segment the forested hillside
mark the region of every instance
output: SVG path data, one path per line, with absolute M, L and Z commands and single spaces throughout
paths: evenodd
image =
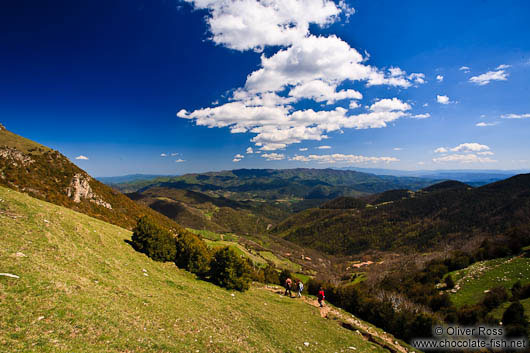
M 474 238 L 508 238 L 525 243 L 530 235 L 530 174 L 521 174 L 505 180 L 477 188 L 472 188 L 460 183 L 444 183 L 413 193 L 396 192 L 394 198 L 372 196 L 374 204 L 368 203 L 363 206 L 355 199 L 349 203 L 343 198 L 324 204 L 322 208 L 309 209 L 289 218 L 273 229 L 273 233 L 293 242 L 334 254 L 355 254 L 369 249 L 394 250 L 406 248 L 419 250 L 434 249 L 444 246 L 456 246 L 464 244 Z M 345 207 L 341 209 L 337 205 Z

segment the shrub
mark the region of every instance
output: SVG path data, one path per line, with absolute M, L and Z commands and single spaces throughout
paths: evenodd
M 132 237 L 132 245 L 136 250 L 144 253 L 155 261 L 174 261 L 177 252 L 176 247 L 176 238 L 166 229 L 158 225 L 147 217 L 145 216 L 140 218 L 134 230 Z
M 235 289 L 241 291 L 247 290 L 249 288 L 251 279 L 250 276 L 250 269 L 245 261 L 238 256 L 233 250 L 228 247 L 225 247 L 218 250 L 213 256 L 210 266 L 210 280 L 214 283 L 222 287 L 229 289 Z
M 267 283 L 275 283 L 273 284 L 279 283 L 279 275 L 274 266 L 273 266 L 269 264 L 268 266 L 263 269 L 264 277 L 264 282 Z
M 518 302 L 514 302 L 507 308 L 503 315 L 502 319 L 503 325 L 506 330 L 505 335 L 508 337 L 524 337 L 527 333 L 527 329 L 528 323 L 525 317 L 524 307 Z
M 489 310 L 495 308 L 508 299 L 508 294 L 505 288 L 500 286 L 498 287 L 492 288 L 485 296 L 482 303 Z
M 185 269 L 200 276 L 204 276 L 208 273 L 211 256 L 206 244 L 197 236 L 188 232 L 183 232 L 178 235 L 176 245 L 176 255 L 174 259 L 176 265 L 180 268 Z
M 293 281 L 293 277 L 292 274 L 289 270 L 285 269 L 283 270 L 282 270 L 279 276 L 279 281 L 278 281 L 280 285 L 284 286 L 287 278 L 291 278 Z

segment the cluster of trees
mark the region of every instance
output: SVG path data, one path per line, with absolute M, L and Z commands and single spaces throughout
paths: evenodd
M 253 270 L 247 261 L 239 256 L 228 246 L 212 252 L 200 237 L 187 231 L 181 230 L 176 234 L 145 216 L 138 221 L 132 237 L 132 245 L 136 250 L 144 253 L 155 261 L 173 262 L 179 267 L 195 274 L 201 278 L 226 288 L 243 291 L 248 289 L 253 276 L 255 277 L 257 270 Z

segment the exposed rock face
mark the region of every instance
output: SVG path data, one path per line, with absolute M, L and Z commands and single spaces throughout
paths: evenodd
M 0 122 L 0 131 L 7 131 L 7 130 Z
M 15 148 L 5 147 L 0 147 L 0 158 L 3 158 L 12 160 L 14 166 L 18 166 L 20 163 L 22 166 L 26 166 L 34 162 L 34 160 L 30 157 L 24 154 Z
M 81 173 L 76 173 L 73 177 L 69 187 L 66 190 L 68 197 L 72 198 L 74 202 L 79 203 L 84 199 L 86 199 L 96 204 L 107 208 L 112 209 L 111 205 L 100 198 L 97 194 L 93 193 L 92 189 L 89 183 L 90 177 Z

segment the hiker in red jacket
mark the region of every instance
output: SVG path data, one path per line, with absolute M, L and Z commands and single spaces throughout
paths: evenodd
M 284 283 L 285 291 L 284 295 L 288 295 L 286 294 L 289 293 L 290 298 L 292 295 L 291 291 L 292 281 L 290 278 L 287 278 Z
M 318 293 L 318 297 L 317 295 L 319 305 L 321 306 L 319 307 L 323 307 L 323 304 L 325 297 L 324 291 L 322 287 L 321 287 Z

